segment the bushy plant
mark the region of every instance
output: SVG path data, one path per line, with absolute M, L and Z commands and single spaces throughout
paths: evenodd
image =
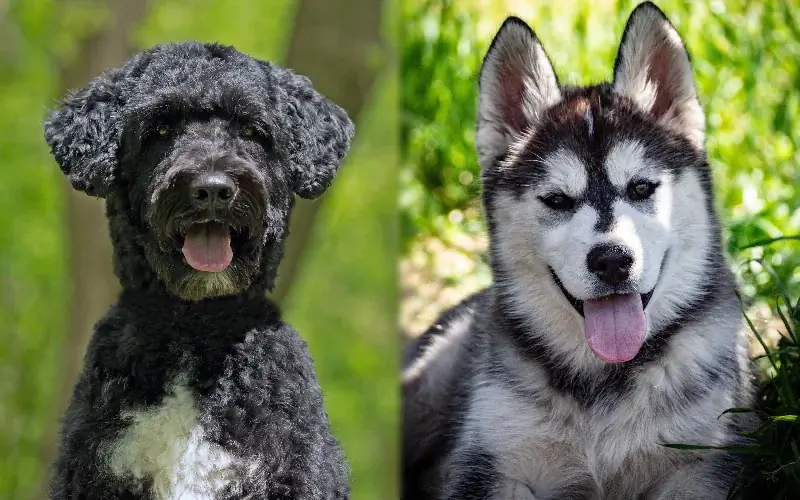
M 743 472 L 742 476 L 748 478 L 740 489 L 733 489 L 729 498 L 742 498 L 755 500 L 800 498 L 800 422 L 797 417 L 800 413 L 800 345 L 798 341 L 800 319 L 800 298 L 795 297 L 794 302 L 787 296 L 782 294 L 774 308 L 782 320 L 784 330 L 776 347 L 770 347 L 748 317 L 748 324 L 766 352 L 755 360 L 767 365 L 762 371 L 763 377 L 756 414 L 761 417 L 761 425 L 749 435 L 756 443 L 742 451 L 750 457 Z

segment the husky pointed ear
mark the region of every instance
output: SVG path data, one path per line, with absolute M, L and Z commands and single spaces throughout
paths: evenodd
M 691 140 L 696 145 L 702 148 L 704 143 L 704 114 L 698 99 L 688 53 L 678 33 L 662 11 L 652 3 L 646 1 L 635 8 L 626 25 L 614 67 L 614 89 L 617 93 L 628 97 L 644 112 L 654 117 L 659 123 Z
M 560 86 L 551 62 L 533 30 L 523 21 L 516 17 L 509 17 L 502 25 L 491 44 L 482 64 L 479 82 L 479 99 L 477 123 L 476 146 L 481 166 L 486 169 L 499 157 L 505 154 L 513 138 L 535 124 L 543 112 L 561 99 Z
M 281 117 L 288 136 L 288 160 L 290 164 L 294 192 L 302 198 L 313 199 L 319 196 L 329 187 L 337 172 L 340 162 L 349 149 L 354 132 L 354 125 L 345 111 L 315 90 L 307 77 L 296 74 L 290 70 L 278 67 L 270 62 L 259 62 L 266 73 L 275 75 L 285 94 L 283 101 L 276 103 L 281 112 Z
M 119 127 L 120 92 L 119 83 L 121 68 L 103 74 L 93 79 L 82 89 L 67 96 L 61 103 L 61 107 L 51 113 L 44 123 L 45 138 L 56 160 L 74 188 L 93 196 L 104 197 L 116 176 Z

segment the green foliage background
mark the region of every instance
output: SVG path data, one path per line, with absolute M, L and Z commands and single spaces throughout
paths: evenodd
M 69 276 L 65 228 L 65 182 L 44 143 L 41 120 L 59 95 L 57 64 L 75 56 L 78 37 L 107 19 L 95 1 L 26 0 L 7 3 L 0 0 L 0 212 L 0 499 L 40 500 L 46 479 L 45 448 L 59 416 L 54 407 L 61 384 L 61 350 L 67 334 Z M 396 489 L 398 465 L 396 437 L 398 402 L 395 388 L 397 377 L 395 254 L 395 199 L 384 194 L 396 191 L 396 116 L 397 74 L 393 69 L 381 77 L 359 122 L 357 139 L 335 185 L 326 195 L 311 246 L 283 312 L 308 341 L 320 377 L 335 434 L 341 439 L 353 469 L 353 499 L 377 499 Z M 290 0 L 162 0 L 155 5 L 135 35 L 136 48 L 189 38 L 228 43 L 257 57 L 282 60 L 296 5 Z M 386 33 L 391 33 L 398 16 L 387 13 Z
M 554 3 L 513 0 L 406 0 L 403 5 L 401 140 L 402 155 L 400 197 L 402 248 L 407 254 L 416 242 L 429 237 L 450 241 L 454 234 L 481 234 L 484 230 L 477 200 L 480 174 L 473 143 L 477 89 L 476 80 L 482 59 L 503 18 L 514 13 L 529 22 L 539 36 L 563 83 L 586 83 L 609 80 L 624 24 L 637 1 L 562 0 Z M 800 6 L 795 0 L 781 2 L 662 0 L 656 2 L 675 24 L 691 54 L 700 97 L 707 114 L 708 149 L 714 172 L 718 205 L 723 218 L 729 251 L 736 262 L 763 257 L 795 298 L 800 290 L 800 242 L 788 240 L 774 244 L 766 256 L 762 248 L 739 250 L 743 246 L 764 239 L 800 233 L 800 69 Z M 743 294 L 750 299 L 764 299 L 774 304 L 775 287 L 769 275 L 756 263 L 737 268 L 744 275 Z

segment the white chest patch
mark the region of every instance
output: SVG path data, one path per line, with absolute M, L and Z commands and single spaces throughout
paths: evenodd
M 141 487 L 146 480 L 152 480 L 152 495 L 155 500 L 211 500 L 230 483 L 236 479 L 234 467 L 238 461 L 221 447 L 208 441 L 199 420 L 199 412 L 192 392 L 184 385 L 176 383 L 158 406 L 124 414 L 123 418 L 131 424 L 122 433 L 117 441 L 107 445 L 108 464 L 112 473 Z

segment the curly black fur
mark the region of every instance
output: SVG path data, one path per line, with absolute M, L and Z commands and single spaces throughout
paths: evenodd
M 332 437 L 317 378 L 304 341 L 280 319 L 279 311 L 264 295 L 272 287 L 282 251 L 295 194 L 311 199 L 328 188 L 355 132 L 345 112 L 315 91 L 307 78 L 222 45 L 186 42 L 161 45 L 136 55 L 119 68 L 92 79 L 85 88 L 69 96 L 45 123 L 45 136 L 59 165 L 76 189 L 105 198 L 114 251 L 115 270 L 124 288 L 121 297 L 96 327 L 86 355 L 84 369 L 63 422 L 62 442 L 50 491 L 53 499 L 176 499 L 176 485 L 194 488 L 185 498 L 338 499 L 348 498 L 348 470 L 337 441 Z M 168 470 L 160 476 L 148 467 L 118 465 L 120 455 L 133 456 L 120 443 L 133 442 L 147 453 L 148 439 L 130 437 L 142 420 L 179 399 L 178 389 L 192 395 L 179 417 L 172 416 L 174 433 L 156 437 L 153 443 L 184 443 L 176 449 L 184 460 L 159 458 L 164 463 L 181 462 L 180 479 Z M 191 226 L 211 221 L 229 227 L 233 259 L 224 274 L 193 270 L 181 254 L 181 244 Z M 186 193 L 191 180 L 211 171 L 222 171 L 235 182 L 236 194 L 229 206 L 219 209 L 198 208 Z M 196 464 L 220 468 L 225 480 L 213 479 Z

